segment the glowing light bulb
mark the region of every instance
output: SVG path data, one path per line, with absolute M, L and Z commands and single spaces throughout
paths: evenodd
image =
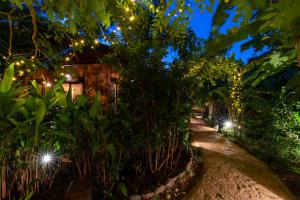
M 68 81 L 72 80 L 72 76 L 69 74 L 65 74 L 65 76 Z
M 119 30 L 120 32 L 121 29 L 118 25 L 117 30 Z
M 65 60 L 68 61 L 71 59 L 68 57 L 66 57 Z
M 84 44 L 85 41 L 84 40 L 80 40 L 80 43 L 83 44 Z
M 49 82 L 46 82 L 45 85 L 47 87 L 51 87 L 53 85 Z
M 129 19 L 130 21 L 134 21 L 135 19 L 134 15 L 133 17 L 132 15 Z
M 17 61 L 16 64 L 18 67 L 20 64 L 20 62 Z
M 181 14 L 183 10 L 181 9 L 179 9 L 179 11 Z
M 96 38 L 94 41 L 95 44 L 98 44 L 99 42 Z
M 19 61 L 23 64 L 24 64 L 24 61 L 23 60 Z
M 225 128 L 232 128 L 233 127 L 233 123 L 230 121 L 225 121 L 224 124 L 223 124 Z
M 77 42 L 75 42 L 75 46 L 78 46 L 80 44 Z
M 130 10 L 127 6 L 125 9 L 126 13 L 127 12 Z
M 44 153 L 38 156 L 39 157 L 39 161 L 42 166 L 47 167 L 45 166 L 50 166 L 54 161 L 54 159 L 53 154 L 48 152 L 49 153 Z

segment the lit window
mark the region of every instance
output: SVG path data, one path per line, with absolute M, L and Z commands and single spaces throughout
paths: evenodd
M 70 89 L 72 99 L 74 99 L 78 96 L 83 94 L 83 87 L 82 83 L 63 83 L 62 85 L 65 91 L 68 92 Z

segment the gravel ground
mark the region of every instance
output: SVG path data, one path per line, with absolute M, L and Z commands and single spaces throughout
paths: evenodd
M 193 132 L 193 141 L 192 146 L 203 149 L 203 163 L 204 173 L 202 178 L 183 199 L 186 200 L 210 200 L 214 199 L 237 200 L 273 200 L 280 199 L 291 200 L 295 198 L 288 189 L 274 173 L 269 168 L 266 164 L 253 156 L 237 145 L 232 143 L 204 123 L 202 119 L 196 118 L 192 118 L 191 128 Z

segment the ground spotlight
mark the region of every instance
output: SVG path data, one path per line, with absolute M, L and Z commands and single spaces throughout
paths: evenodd
M 54 166 L 55 161 L 55 157 L 54 153 L 49 152 L 45 152 L 38 155 L 38 161 L 41 166 L 46 167 L 52 167 L 53 164 Z
M 232 128 L 233 127 L 233 123 L 230 121 L 225 121 L 223 125 L 224 125 L 224 128 Z

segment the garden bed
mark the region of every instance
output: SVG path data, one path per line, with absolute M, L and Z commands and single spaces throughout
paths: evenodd
M 152 178 L 153 182 L 150 181 L 146 182 L 141 181 L 135 183 L 143 183 L 144 188 L 141 187 L 143 192 L 129 196 L 130 200 L 163 199 L 181 199 L 191 187 L 195 183 L 195 179 L 202 175 L 201 159 L 201 151 L 197 150 L 192 152 L 190 156 L 186 156 L 189 160 L 188 159 L 181 162 L 181 166 L 175 171 L 168 174 L 160 174 L 163 176 L 157 181 L 159 182 L 154 182 L 155 178 Z M 148 183 L 151 185 L 146 185 Z M 158 177 L 158 175 L 154 177 Z

